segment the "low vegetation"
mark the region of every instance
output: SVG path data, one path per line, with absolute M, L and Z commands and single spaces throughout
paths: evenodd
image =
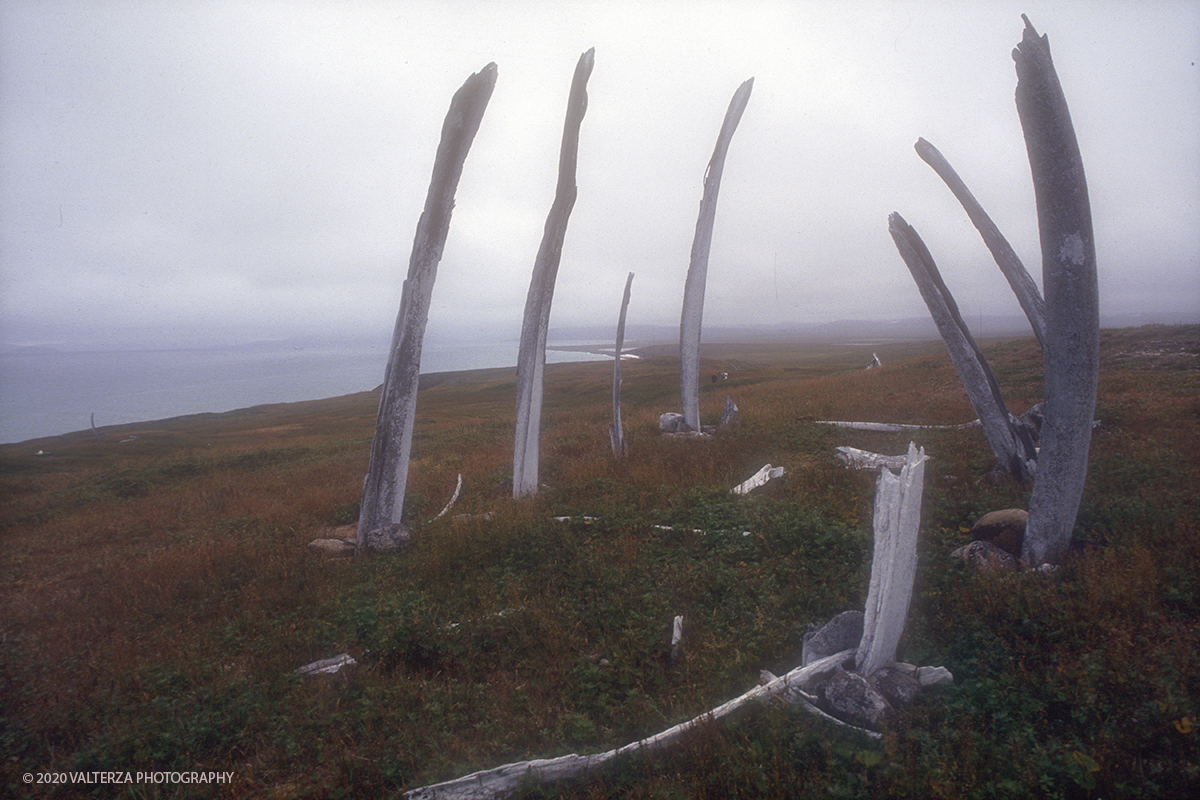
M 517 504 L 500 484 L 511 475 L 513 370 L 423 376 L 406 512 L 418 536 L 404 552 L 365 559 L 322 561 L 305 548 L 323 529 L 354 522 L 375 419 L 376 393 L 102 429 L 0 447 L 0 794 L 16 797 L 380 797 L 515 760 L 604 750 L 671 726 L 754 686 L 761 668 L 780 673 L 796 665 L 804 627 L 863 604 L 870 558 L 872 481 L 832 458 L 838 444 L 900 454 L 912 437 L 929 452 L 917 582 L 902 656 L 951 669 L 957 681 L 923 696 L 876 742 L 855 739 L 813 717 L 772 708 L 696 733 L 674 752 L 632 759 L 584 781 L 527 790 L 528 797 L 1197 797 L 1200 788 L 1200 326 L 1103 331 L 1100 392 L 1088 483 L 1070 560 L 1053 576 L 978 574 L 947 557 L 977 517 L 990 510 L 1026 505 L 1025 489 L 981 480 L 993 463 L 978 429 L 881 435 L 816 425 L 818 419 L 960 424 L 974 416 L 940 343 L 864 346 L 707 345 L 703 373 L 729 372 L 729 381 L 702 386 L 702 416 L 715 420 L 728 393 L 741 407 L 741 424 L 707 442 L 660 438 L 657 416 L 678 406 L 677 358 L 650 358 L 624 366 L 623 408 L 630 457 L 613 460 L 608 437 L 611 367 L 601 363 L 554 365 L 547 369 L 541 494 Z M 1031 338 L 984 343 L 1010 409 L 1020 412 L 1041 398 L 1041 354 Z M 226 786 L 24 784 L 24 773 L 211 769 L 235 773 Z M 727 491 L 769 461 L 789 471 L 759 496 L 737 497 Z M 332 676 L 302 677 L 295 668 L 346 651 L 360 664 Z M 453 513 L 492 517 L 433 521 L 462 473 L 465 489 Z M 686 616 L 686 658 L 668 657 L 674 615 Z M 865 371 L 873 348 L 884 367 Z

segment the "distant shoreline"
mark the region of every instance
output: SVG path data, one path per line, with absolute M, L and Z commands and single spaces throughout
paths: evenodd
M 341 397 L 378 390 L 385 354 L 376 346 L 330 348 L 326 351 L 282 346 L 273 351 L 268 348 L 171 351 L 0 354 L 0 443 L 15 444 L 88 431 L 91 414 L 99 428 L 137 424 L 198 414 L 216 414 L 262 406 Z M 929 344 L 938 352 L 945 352 L 937 336 L 849 337 L 762 337 L 755 341 L 704 341 L 700 357 L 725 362 L 735 369 L 753 365 L 786 363 L 791 368 L 804 368 L 839 351 L 867 366 L 876 350 L 883 363 Z M 516 363 L 514 342 L 484 343 L 427 348 L 421 387 L 468 380 L 473 375 L 511 376 Z M 550 361 L 555 365 L 581 361 L 610 362 L 615 348 L 599 338 L 581 336 L 568 343 L 548 343 L 547 351 L 578 356 Z M 632 340 L 622 352 L 641 359 L 678 359 L 678 343 L 660 335 Z M 996 340 L 1032 339 L 1031 333 L 980 336 L 980 344 Z M 1135 326 L 1169 329 L 1177 326 Z

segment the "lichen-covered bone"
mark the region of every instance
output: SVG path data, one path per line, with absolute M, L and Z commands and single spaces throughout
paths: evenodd
M 1026 483 L 1032 480 L 1036 468 L 1037 454 L 1033 441 L 1008 411 L 994 376 L 968 329 L 949 290 L 946 286 L 928 249 L 915 230 L 897 212 L 889 215 L 889 230 L 900 254 L 913 277 L 936 325 L 1000 467 L 1020 481 Z
M 1032 173 L 1043 263 L 1043 285 L 1046 307 L 1046 345 L 1044 349 L 1044 417 L 1037 479 L 1032 492 L 1022 558 L 1033 566 L 1059 561 L 1069 545 L 1082 494 L 1086 472 L 1098 380 L 1099 356 L 1099 312 L 1097 266 L 1089 199 L 1082 159 L 1063 92 L 1051 58 L 1047 36 L 1039 36 L 1025 16 L 1024 37 L 1013 53 L 1018 79 L 1016 99 Z
M 1016 296 L 1030 323 L 1036 337 L 1041 345 L 1045 347 L 1045 304 L 1036 284 L 1007 240 L 939 150 L 923 138 L 919 138 L 915 146 L 917 153 L 944 181 L 961 204 L 978 231 Z
M 358 530 L 358 554 L 400 546 L 409 538 L 401 521 L 411 448 L 422 346 L 436 273 L 448 233 L 455 193 L 467 156 L 495 86 L 497 69 L 493 62 L 467 80 L 453 97 L 443 128 L 424 209 L 419 220 L 386 367 L 368 473 L 365 477 Z
M 580 127 L 587 107 L 586 86 L 594 65 L 594 47 L 581 55 L 573 77 L 560 152 L 559 172 L 555 198 L 545 224 L 543 239 L 536 257 L 527 300 L 518 354 L 517 379 L 516 428 L 514 440 L 513 491 L 514 499 L 537 493 L 539 478 L 539 453 L 546 343 L 552 299 L 568 220 L 577 195 L 576 170 Z

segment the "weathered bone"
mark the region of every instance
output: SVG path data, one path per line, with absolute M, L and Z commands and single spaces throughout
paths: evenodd
M 899 469 L 903 467 L 907 460 L 905 456 L 887 456 L 870 452 L 847 446 L 839 446 L 836 457 L 844 463 L 850 469 L 878 469 L 882 468 Z
M 684 421 L 692 431 L 701 431 L 699 408 L 699 354 L 706 279 L 716 207 L 725 160 L 729 144 L 748 102 L 753 84 L 753 77 L 742 84 L 731 99 L 714 151 L 705 174 L 703 195 L 699 212 L 685 285 L 680 330 L 680 382 Z
M 461 473 L 458 473 L 456 486 L 449 501 L 439 513 L 430 521 L 433 522 L 447 514 L 456 502 L 460 494 L 463 482 Z
M 943 180 L 958 200 L 977 229 L 1011 287 L 1027 317 L 1040 344 L 1045 348 L 1045 304 L 1036 284 L 1007 240 L 938 149 L 923 138 L 919 138 L 915 146 L 917 153 Z
M 858 430 L 880 432 L 901 432 L 907 430 L 949 430 L 964 429 L 979 426 L 981 422 L 977 419 L 970 422 L 956 425 L 931 425 L 842 421 L 832 421 L 818 420 L 813 424 L 819 424 Z
M 616 334 L 614 355 L 613 392 L 613 421 L 610 425 L 610 438 L 614 456 L 620 458 L 627 454 L 627 448 L 624 438 L 620 409 L 621 363 L 627 309 L 630 299 L 632 281 L 635 273 L 629 272 L 625 285 Z
M 924 467 L 927 456 L 910 442 L 904 465 L 898 476 L 885 468 L 880 470 L 874 512 L 874 551 L 869 589 L 864 614 L 863 636 L 856 654 L 857 671 L 868 677 L 881 667 L 895 661 L 896 650 L 906 622 L 912 590 L 917 558 L 916 548 L 919 526 Z
M 752 476 L 742 483 L 732 489 L 731 493 L 744 495 L 765 484 L 773 479 L 784 476 L 784 467 L 774 467 L 770 464 L 766 464 L 761 468 Z
M 737 424 L 738 408 L 731 396 L 727 396 L 723 408 L 718 427 L 723 430 L 731 428 Z
M 493 62 L 469 78 L 455 94 L 444 123 L 425 205 L 418 224 L 386 367 L 368 473 L 365 479 L 358 530 L 358 554 L 400 546 L 409 536 L 401 521 L 411 448 L 422 346 L 434 282 L 448 232 L 455 194 L 463 166 L 495 86 L 497 69 Z
M 986 437 L 1000 466 L 1021 482 L 1030 482 L 1036 467 L 1037 451 L 1007 409 L 994 376 L 968 329 L 926 246 L 914 229 L 897 213 L 889 215 L 889 231 L 937 326 L 970 401 L 980 420 Z
M 517 762 L 478 772 L 456 779 L 411 790 L 403 796 L 412 800 L 480 800 L 497 797 L 512 791 L 524 782 L 546 783 L 572 778 L 600 767 L 623 756 L 660 750 L 679 741 L 689 732 L 701 726 L 722 720 L 749 704 L 766 700 L 770 697 L 834 671 L 853 658 L 854 650 L 846 650 L 791 671 L 784 675 L 757 687 L 703 714 L 654 735 L 602 753 L 584 756 L 572 754 L 556 758 Z
M 1085 479 L 1098 380 L 1099 356 L 1099 305 L 1095 247 L 1089 200 L 1082 159 L 1064 95 L 1052 61 L 1047 37 L 1039 35 L 1026 16 L 1022 42 L 1012 51 L 1018 77 L 1016 100 L 1032 172 L 1043 263 L 1043 285 L 1046 303 L 1046 345 L 1044 349 L 1044 414 L 1038 475 L 1029 504 L 1029 518 L 1021 556 L 1033 566 L 1059 561 L 1070 543 Z
M 334 657 L 319 660 L 298 668 L 294 672 L 298 674 L 310 675 L 331 674 L 338 672 L 341 668 L 355 666 L 359 663 L 347 652 Z
M 850 730 L 878 739 L 879 734 L 837 720 L 809 703 L 804 688 L 855 661 L 861 674 L 868 676 L 886 664 L 894 664 L 895 649 L 905 624 L 915 571 L 917 530 L 919 522 L 925 454 L 911 443 L 899 476 L 881 469 L 875 516 L 876 545 L 862 639 L 856 648 L 845 649 L 803 664 L 779 678 L 764 670 L 759 686 L 709 711 L 652 736 L 602 753 L 585 756 L 571 754 L 555 758 L 516 762 L 440 783 L 411 790 L 404 795 L 412 800 L 446 800 L 495 798 L 510 792 L 525 782 L 544 783 L 569 779 L 597 769 L 625 755 L 660 750 L 674 744 L 697 727 L 722 720 L 750 703 L 775 700 L 795 703 Z M 673 623 L 671 658 L 677 658 L 682 648 L 683 616 L 676 616 Z M 948 679 L 950 674 L 940 668 L 930 675 L 930 684 Z
M 545 224 L 543 239 L 537 254 L 527 299 L 518 355 L 517 377 L 516 428 L 514 440 L 513 497 L 518 498 L 537 493 L 539 478 L 539 452 L 546 342 L 554 287 L 568 220 L 577 195 L 576 169 L 580 127 L 587 107 L 586 85 L 594 65 L 594 47 L 581 55 L 573 77 L 560 152 L 559 173 L 555 198 Z
M 847 730 L 864 736 L 870 739 L 877 740 L 882 738 L 882 734 L 847 723 L 825 712 L 813 703 L 814 698 L 798 686 L 793 686 L 772 696 L 781 703 L 804 710 Z M 768 670 L 761 670 L 760 675 L 760 682 L 764 685 L 776 680 L 776 676 Z

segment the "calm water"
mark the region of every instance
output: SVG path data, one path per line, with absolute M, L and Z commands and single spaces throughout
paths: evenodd
M 93 411 L 97 426 L 133 423 L 204 412 L 219 412 L 261 404 L 319 399 L 372 389 L 382 383 L 387 343 L 298 348 L 286 345 L 198 350 L 109 352 L 24 352 L 0 354 L 0 442 L 12 442 L 88 429 Z M 517 342 L 424 347 L 422 359 L 422 373 L 511 366 L 516 364 Z M 593 355 L 548 350 L 548 362 L 598 359 Z

